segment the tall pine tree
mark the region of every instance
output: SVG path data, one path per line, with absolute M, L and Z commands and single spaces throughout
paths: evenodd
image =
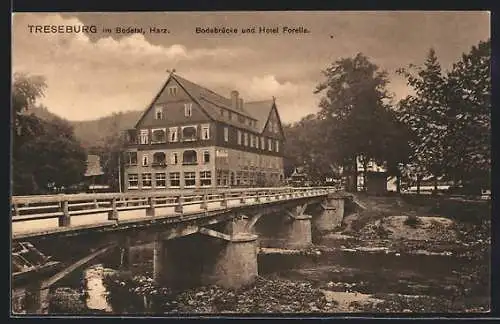
M 447 119 L 447 102 L 446 98 L 447 88 L 446 78 L 443 74 L 434 49 L 431 48 L 422 68 L 410 65 L 409 69 L 399 69 L 398 72 L 406 77 L 408 85 L 413 88 L 415 93 L 406 97 L 400 101 L 398 114 L 400 121 L 406 124 L 412 133 L 410 144 L 412 150 L 411 161 L 416 172 L 417 182 L 417 192 L 420 188 L 420 180 L 426 175 L 434 175 L 436 188 L 438 177 L 446 174 L 447 166 L 446 144 L 445 140 L 449 131 L 449 123 Z

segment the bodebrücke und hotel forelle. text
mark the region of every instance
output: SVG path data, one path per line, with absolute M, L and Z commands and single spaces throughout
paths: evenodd
M 310 33 L 310 30 L 304 27 L 276 26 L 270 27 L 262 26 L 258 27 L 253 26 L 249 27 L 240 28 L 230 27 L 196 27 L 194 31 L 198 34 L 236 34 L 240 33 L 245 34 L 278 34 L 280 33 L 285 34 L 289 34 Z

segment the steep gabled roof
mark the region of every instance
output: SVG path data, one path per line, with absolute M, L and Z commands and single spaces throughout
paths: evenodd
M 181 87 L 210 118 L 236 127 L 260 133 L 264 130 L 266 124 L 275 101 L 271 100 L 248 102 L 244 102 L 242 109 L 235 109 L 232 105 L 231 99 L 218 94 L 216 92 L 194 83 L 176 74 L 171 73 L 166 81 L 136 124 L 136 128 L 143 118 L 160 96 L 171 79 L 175 80 Z M 237 118 L 229 120 L 226 113 L 223 117 L 220 113 L 221 108 L 254 120 L 256 121 L 256 127 L 249 126 L 248 124 L 239 122 Z
M 189 94 L 197 98 L 198 99 L 202 99 L 216 105 L 217 106 L 225 108 L 231 111 L 242 115 L 246 117 L 253 118 L 253 117 L 243 106 L 243 109 L 234 109 L 232 106 L 231 99 L 218 94 L 213 91 L 183 78 L 175 74 L 172 74 L 172 77 L 179 83 L 183 86 L 185 90 L 189 92 Z
M 249 102 L 245 104 L 245 107 L 252 115 L 257 121 L 257 129 L 260 134 L 264 130 L 268 120 L 274 103 L 273 100 L 266 100 L 262 101 Z

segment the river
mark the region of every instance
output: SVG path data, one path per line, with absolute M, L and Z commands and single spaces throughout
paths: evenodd
M 489 307 L 489 249 L 480 259 L 454 253 L 413 253 L 393 251 L 386 248 L 374 248 L 362 250 L 346 248 L 341 240 L 324 238 L 310 253 L 295 254 L 280 250 L 264 250 L 258 257 L 260 277 L 279 288 L 261 288 L 275 290 L 290 283 L 306 283 L 309 290 L 319 290 L 334 300 L 330 312 L 408 312 L 487 311 Z M 138 287 L 131 293 L 126 280 L 114 286 L 105 280 L 107 274 L 120 272 L 120 253 L 114 253 L 96 261 L 91 265 L 63 280 L 50 292 L 53 297 L 49 313 L 98 314 L 143 314 L 184 312 L 180 309 L 165 306 L 147 294 L 137 293 Z M 132 258 L 132 276 L 143 276 L 138 286 L 152 285 L 152 246 L 134 247 Z M 195 309 L 196 303 L 205 304 L 211 303 L 207 289 L 191 290 L 197 297 L 185 303 L 189 309 Z M 267 303 L 264 298 L 272 298 L 278 306 L 293 301 L 280 300 L 280 295 L 275 292 L 276 297 L 266 296 L 267 292 L 257 289 L 262 296 L 253 293 L 252 300 L 262 298 L 261 302 Z M 256 307 L 254 311 L 263 312 L 269 309 Z M 286 310 L 290 308 L 269 308 Z M 120 284 L 126 287 L 115 287 Z M 178 297 L 168 297 L 172 300 Z M 238 308 L 232 310 L 237 312 Z

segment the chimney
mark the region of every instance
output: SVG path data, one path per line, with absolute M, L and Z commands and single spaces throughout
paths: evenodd
M 241 98 L 239 98 L 239 109 L 242 110 L 243 110 L 243 99 Z
M 239 104 L 238 98 L 239 94 L 238 91 L 234 90 L 232 91 L 231 92 L 231 104 L 233 109 L 237 110 L 238 108 L 238 102 Z

